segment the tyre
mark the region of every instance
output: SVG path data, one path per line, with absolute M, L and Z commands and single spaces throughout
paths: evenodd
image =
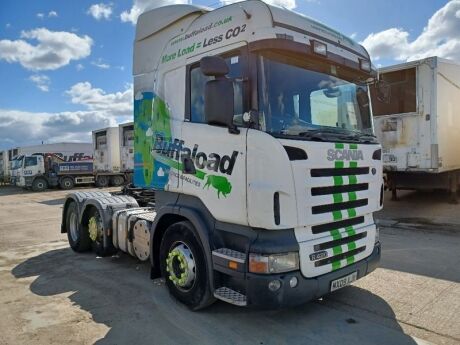
M 33 181 L 32 185 L 32 189 L 34 192 L 38 192 L 46 190 L 48 188 L 48 184 L 47 181 L 43 178 L 37 178 Z
M 183 221 L 174 224 L 168 227 L 163 237 L 160 248 L 160 267 L 162 275 L 165 278 L 168 289 L 175 298 L 193 310 L 198 310 L 204 308 L 214 302 L 215 300 L 211 293 L 210 283 L 208 277 L 208 270 L 210 269 L 207 265 L 204 251 L 200 241 L 195 234 L 195 230 L 192 224 L 187 221 Z
M 91 250 L 91 241 L 89 237 L 88 229 L 86 227 L 80 226 L 79 221 L 78 213 L 76 203 L 72 202 L 68 207 L 66 213 L 66 230 L 70 247 L 77 252 L 83 252 Z
M 96 186 L 102 188 L 107 187 L 109 184 L 109 177 L 104 175 L 101 175 L 97 177 L 96 182 Z
M 75 184 L 73 178 L 69 177 L 65 177 L 61 179 L 59 183 L 61 189 L 65 190 L 69 190 L 73 188 Z
M 105 234 L 104 227 L 104 223 L 102 217 L 99 212 L 97 208 L 93 207 L 89 213 L 88 224 L 87 228 L 92 250 L 99 256 L 103 257 L 111 255 L 115 253 L 116 251 L 112 244 L 112 239 L 105 241 L 108 243 L 108 247 L 104 247 L 104 238 Z
M 120 186 L 124 184 L 125 180 L 123 176 L 117 175 L 116 176 L 112 176 L 110 179 L 110 184 L 114 186 Z

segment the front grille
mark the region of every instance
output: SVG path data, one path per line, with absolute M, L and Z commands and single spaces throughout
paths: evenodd
M 313 234 L 317 234 L 325 232 L 339 229 L 360 224 L 365 222 L 364 216 L 360 216 L 354 218 L 338 221 L 324 224 L 312 226 L 312 232 Z
M 341 253 L 325 259 L 320 260 L 315 262 L 315 267 L 323 266 L 335 262 L 351 257 L 364 251 L 365 251 L 366 247 L 364 245 L 363 247 L 357 248 L 344 253 Z
M 314 252 L 318 251 L 336 247 L 345 244 L 359 240 L 363 238 L 367 237 L 367 232 L 363 232 L 358 234 L 357 234 L 343 238 L 318 244 L 314 246 Z
M 341 193 L 353 192 L 367 190 L 369 187 L 368 183 L 360 183 L 358 184 L 342 185 L 338 186 L 320 187 L 312 187 L 311 192 L 312 196 L 325 195 Z
M 353 168 L 332 168 L 316 169 L 312 169 L 311 172 L 311 176 L 314 177 L 323 177 L 340 176 L 361 175 L 368 174 L 369 172 L 369 167 L 355 167 Z
M 336 211 L 343 210 L 345 210 L 353 208 L 365 206 L 369 203 L 367 199 L 360 199 L 358 200 L 350 201 L 330 204 L 315 206 L 312 207 L 312 214 L 317 214 Z

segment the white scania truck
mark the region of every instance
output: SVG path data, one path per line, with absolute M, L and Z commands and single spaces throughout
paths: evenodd
M 70 245 L 77 253 L 93 249 L 100 255 L 109 255 L 119 250 L 151 263 L 151 278 L 163 276 L 171 294 L 194 310 L 206 307 L 217 299 L 241 306 L 273 308 L 301 304 L 341 288 L 373 271 L 380 260 L 380 243 L 373 213 L 381 208 L 383 194 L 381 148 L 373 135 L 372 118 L 367 86 L 376 79 L 368 54 L 362 46 L 328 27 L 301 15 L 257 1 L 244 1 L 212 10 L 190 5 L 176 5 L 159 8 L 142 14 L 138 19 L 134 47 L 134 192 L 127 188 L 124 193 L 80 192 L 69 194 L 64 204 L 61 231 L 67 232 Z M 152 196 L 138 205 L 142 191 Z

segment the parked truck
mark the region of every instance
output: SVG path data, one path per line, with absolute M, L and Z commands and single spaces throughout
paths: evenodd
M 63 142 L 61 143 L 46 144 L 18 147 L 16 147 L 8 150 L 6 155 L 7 161 L 4 165 L 4 174 L 9 181 L 13 184 L 17 184 L 21 170 L 21 163 L 24 156 L 33 156 L 40 155 L 44 157 L 47 155 L 55 155 L 59 157 L 63 160 L 69 162 L 84 160 L 92 160 L 92 145 L 89 143 L 67 143 Z
M 70 246 L 77 253 L 93 249 L 99 256 L 110 255 L 120 250 L 151 264 L 151 278 L 163 276 L 171 295 L 195 310 L 206 307 L 218 299 L 240 306 L 273 308 L 300 304 L 337 290 L 368 274 L 377 267 L 380 256 L 379 233 L 372 214 L 382 208 L 383 194 L 381 148 L 373 134 L 372 113 L 369 105 L 368 86 L 376 80 L 376 71 L 372 69 L 369 55 L 363 47 L 335 30 L 299 14 L 257 1 L 245 1 L 212 10 L 192 5 L 165 6 L 142 14 L 137 22 L 134 46 L 134 188 L 125 188 L 124 193 L 78 192 L 68 195 L 63 208 L 61 232 L 67 233 Z M 143 191 L 152 197 L 138 204 Z
M 460 145 L 460 64 L 437 57 L 428 58 L 383 68 L 379 70 L 381 79 L 388 83 L 390 90 L 390 100 L 382 103 L 373 91 L 373 99 L 375 131 L 379 140 L 383 147 L 383 164 L 388 186 L 392 190 L 392 199 L 397 199 L 397 189 L 449 189 L 451 202 L 457 202 L 457 193 L 460 182 L 460 155 L 458 149 Z
M 122 124 L 118 127 L 111 127 L 93 131 L 93 143 L 89 144 L 91 153 L 87 155 L 77 154 L 67 156 L 60 154 L 37 154 L 21 155 L 16 158 L 21 160 L 15 163 L 16 168 L 13 174 L 17 176 L 18 186 L 29 188 L 35 191 L 39 191 L 58 186 L 62 189 L 72 189 L 76 185 L 94 184 L 99 187 L 120 186 L 131 181 L 133 164 L 128 161 L 134 157 L 129 155 L 133 148 L 133 141 L 128 129 L 133 127 L 133 123 Z M 127 137 L 123 141 L 118 137 L 121 133 Z M 36 155 L 41 155 L 44 159 L 35 159 Z M 120 152 L 126 153 L 122 158 Z M 74 164 L 65 164 L 67 162 Z

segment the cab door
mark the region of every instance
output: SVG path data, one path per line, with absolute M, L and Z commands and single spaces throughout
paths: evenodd
M 215 218 L 220 221 L 247 225 L 246 192 L 246 142 L 247 128 L 243 127 L 242 117 L 248 106 L 246 87 L 244 80 L 247 76 L 247 56 L 245 48 L 240 48 L 221 55 L 226 61 L 230 71 L 228 77 L 236 79 L 234 83 L 234 122 L 238 127 L 238 133 L 230 133 L 228 128 L 208 125 L 204 113 L 204 93 L 206 82 L 212 78 L 204 76 L 201 71 L 199 61 L 202 56 L 196 56 L 187 68 L 186 118 L 182 128 L 182 152 L 189 155 L 189 161 L 193 162 L 195 171 L 189 171 L 188 167 L 184 165 L 180 172 L 180 181 L 183 193 L 199 198 Z M 220 55 L 216 53 L 207 52 L 203 56 Z

